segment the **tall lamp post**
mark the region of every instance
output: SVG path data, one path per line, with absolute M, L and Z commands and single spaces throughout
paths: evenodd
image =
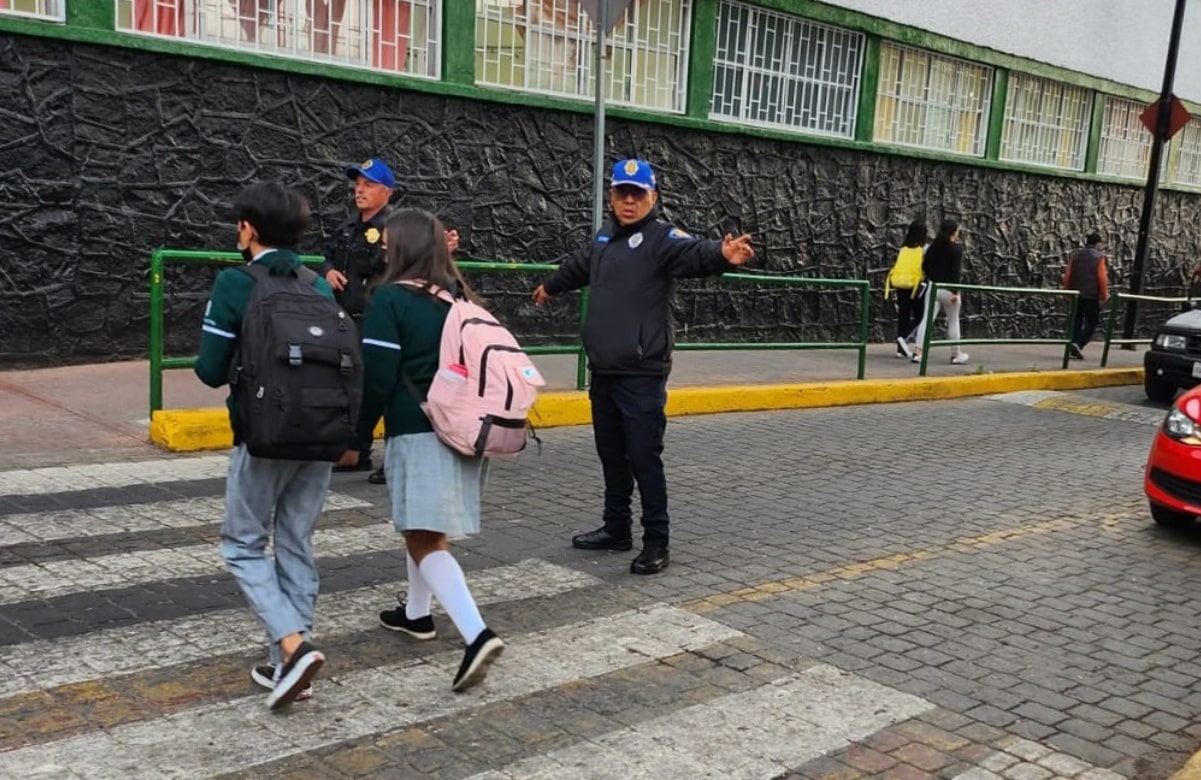
M 1177 102 L 1172 92 L 1177 61 L 1186 0 L 1176 0 L 1160 98 L 1153 106 L 1156 110 L 1152 130 L 1153 136 L 1148 175 L 1140 221 L 1135 257 L 1130 275 L 1130 292 L 1136 295 L 1142 292 L 1144 271 L 1159 180 L 1163 149 L 1173 132 L 1173 107 Z M 1136 321 L 1137 301 L 1132 299 L 1128 302 L 1123 327 L 1123 340 L 1133 339 Z M 1129 344 L 1124 344 L 1125 348 L 1134 348 Z

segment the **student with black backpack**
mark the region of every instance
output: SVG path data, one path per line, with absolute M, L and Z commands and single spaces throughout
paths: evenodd
M 295 248 L 309 221 L 309 207 L 302 195 L 275 183 L 248 186 L 234 200 L 238 247 L 249 264 L 219 272 L 204 317 L 196 374 L 209 387 L 232 386 L 227 402 L 234 436 L 228 476 L 220 548 L 227 565 L 269 636 L 269 663 L 253 667 L 251 680 L 270 690 L 268 707 L 278 710 L 310 694 L 310 683 L 325 659 L 309 642 L 319 582 L 311 538 L 330 483 L 332 464 L 351 442 L 361 394 L 362 369 L 357 329 L 335 301 L 328 282 L 302 266 Z M 271 541 L 275 560 L 265 553 Z

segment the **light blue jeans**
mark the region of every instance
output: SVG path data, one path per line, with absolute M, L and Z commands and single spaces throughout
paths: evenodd
M 310 632 L 320 583 L 311 539 L 330 484 L 332 463 L 264 459 L 251 456 L 244 445 L 238 445 L 231 454 L 226 490 L 225 514 L 221 532 L 220 551 L 227 565 L 268 634 L 270 663 L 281 663 L 278 640 L 297 631 L 307 636 Z M 266 548 L 269 540 L 273 542 L 274 560 L 267 557 Z

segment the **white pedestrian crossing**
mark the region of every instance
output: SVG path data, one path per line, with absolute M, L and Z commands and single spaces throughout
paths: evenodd
M 894 723 L 913 717 L 934 708 L 931 703 L 824 665 L 819 665 L 745 693 L 736 693 L 677 711 L 633 728 L 620 729 L 590 741 L 520 762 L 512 766 L 476 775 L 470 780 L 534 780 L 538 778 L 623 778 L 633 780 L 660 780 L 671 777 L 734 780 L 759 780 L 776 777 L 812 759 L 844 747 Z
M 156 502 L 0 516 L 0 546 L 122 533 L 129 533 L 195 527 L 221 523 L 225 501 L 217 496 Z M 331 491 L 327 496 L 324 506 L 325 512 L 370 507 L 372 503 Z
M 199 661 L 216 653 L 228 654 L 254 651 L 265 644 L 264 632 L 254 615 L 245 608 L 218 610 L 199 615 L 110 629 L 56 640 L 42 640 L 0 648 L 0 666 L 12 672 L 0 679 L 0 696 L 10 696 L 95 679 Z M 469 574 L 473 594 L 481 605 L 531 598 L 548 597 L 601 583 L 596 577 L 532 558 L 517 564 L 487 569 Z M 320 596 L 314 621 L 315 640 L 377 628 L 379 610 L 394 607 L 398 586 L 394 582 Z
M 329 678 L 299 717 L 279 718 L 267 710 L 260 695 L 248 696 L 160 718 L 0 754 L 0 777 L 41 778 L 75 777 L 88 779 L 194 777 L 198 765 L 210 774 L 234 771 L 376 733 L 462 712 L 490 703 L 509 700 L 579 680 L 592 678 L 740 636 L 740 632 L 691 613 L 664 605 L 647 608 L 506 639 L 503 674 L 495 673 L 479 693 L 467 696 L 451 693 L 450 681 L 462 655 L 459 651 Z
M 223 478 L 227 475 L 229 459 L 227 454 L 193 457 L 75 465 L 25 470 L 0 471 L 0 496 L 19 495 L 41 495 L 102 488 L 126 487 L 141 484 L 159 484 L 177 481 Z

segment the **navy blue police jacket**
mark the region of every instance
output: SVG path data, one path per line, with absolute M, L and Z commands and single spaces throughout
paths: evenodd
M 582 338 L 592 372 L 602 374 L 668 376 L 675 336 L 671 306 L 676 279 L 717 275 L 733 268 L 724 259 L 719 241 L 697 239 L 652 215 L 638 223 L 621 227 L 612 220 L 602 227 L 589 245 L 565 257 L 558 270 L 543 282 L 543 288 L 551 296 L 590 286 Z

